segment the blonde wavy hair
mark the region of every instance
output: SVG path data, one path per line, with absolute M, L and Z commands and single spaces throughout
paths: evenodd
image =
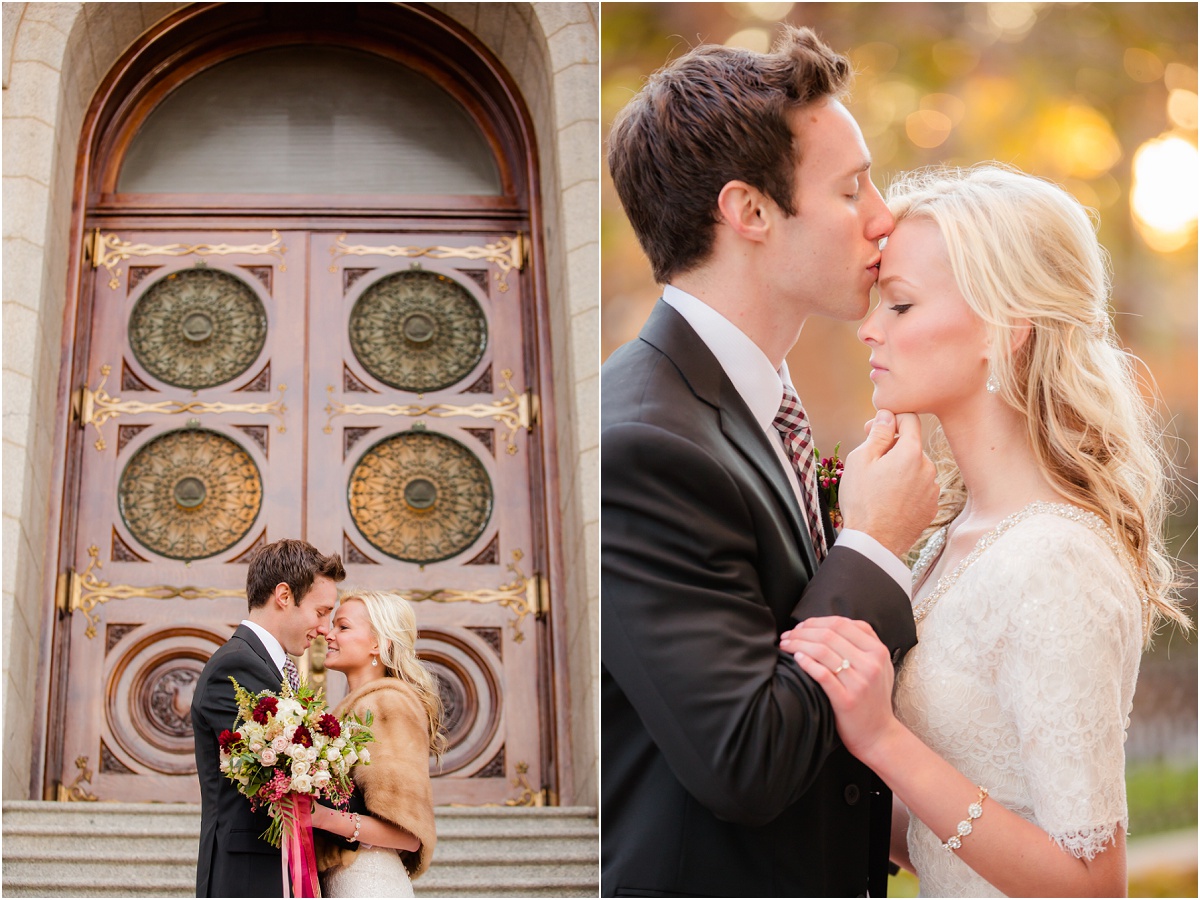
M 425 667 L 416 654 L 415 643 L 418 633 L 415 614 L 410 603 L 397 593 L 353 590 L 342 593 L 341 602 L 362 601 L 367 611 L 373 633 L 380 645 L 380 662 L 385 666 L 385 675 L 402 679 L 415 689 L 427 712 L 430 752 L 439 763 L 447 747 L 449 741 L 442 732 L 443 706 L 433 674 Z
M 1186 631 L 1192 626 L 1179 601 L 1175 562 L 1165 549 L 1162 532 L 1170 501 L 1168 475 L 1173 467 L 1163 447 L 1161 425 L 1138 389 L 1136 357 L 1120 348 L 1109 316 L 1110 284 L 1108 260 L 1087 210 L 1064 189 L 1041 179 L 995 163 L 966 168 L 933 167 L 906 174 L 888 188 L 887 202 L 897 222 L 922 217 L 936 224 L 945 242 L 956 283 L 969 306 L 984 323 L 993 349 L 992 370 L 1004 402 L 1024 415 L 1035 457 L 1058 493 L 1069 502 L 1093 512 L 1107 522 L 1129 556 L 1141 594 L 1148 604 L 1145 632 L 1147 643 L 1163 620 L 1175 621 Z M 929 533 L 957 516 L 967 499 L 962 477 L 939 425 L 931 447 L 941 488 L 938 514 Z M 1018 339 L 1030 322 L 1027 340 Z

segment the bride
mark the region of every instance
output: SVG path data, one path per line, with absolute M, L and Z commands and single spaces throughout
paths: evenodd
M 346 813 L 315 803 L 312 817 L 313 827 L 329 833 L 318 838 L 317 862 L 325 897 L 412 897 L 412 881 L 428 869 L 436 841 L 429 767 L 430 754 L 439 760 L 447 742 L 440 732 L 442 705 L 432 677 L 415 655 L 416 621 L 410 604 L 396 594 L 361 591 L 344 595 L 328 632 L 326 666 L 345 673 L 350 691 L 333 713 L 340 717 L 353 709 L 361 718 L 368 709 L 372 712 L 374 741 L 368 745 L 369 764 L 355 766 L 351 773 L 357 790 Z
M 895 678 L 886 651 L 866 624 L 838 617 L 811 618 L 784 635 L 781 645 L 829 696 L 846 748 L 878 773 L 895 793 L 891 858 L 916 873 L 926 896 L 1117 896 L 1126 893 L 1124 740 L 1142 649 L 1161 618 L 1190 626 L 1175 600 L 1172 564 L 1162 544 L 1167 464 L 1135 380 L 1132 358 L 1119 349 L 1109 318 L 1106 259 L 1088 215 L 1068 193 L 1042 180 L 995 166 L 913 173 L 888 192 L 897 223 L 882 255 L 879 304 L 858 331 L 870 349 L 875 407 L 931 413 L 940 420 L 939 514 L 913 572 L 918 641 Z

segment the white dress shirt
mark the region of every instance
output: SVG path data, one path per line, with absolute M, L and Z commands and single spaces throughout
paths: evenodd
M 285 652 L 277 638 L 262 626 L 247 619 L 242 619 L 241 624 L 251 628 L 263 643 L 276 667 L 282 675 L 284 671 Z
M 665 285 L 662 299 L 682 315 L 715 357 L 767 437 L 793 490 L 801 511 L 807 508 L 797 472 L 787 456 L 781 435 L 773 423 L 782 399 L 784 384 L 791 385 L 786 360 L 777 372 L 760 347 L 734 324 L 699 299 L 671 285 Z M 865 532 L 842 528 L 834 545 L 858 552 L 876 564 L 895 580 L 911 600 L 911 572 L 898 557 Z

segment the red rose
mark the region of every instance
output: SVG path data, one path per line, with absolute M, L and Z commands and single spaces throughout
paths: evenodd
M 252 718 L 260 724 L 267 724 L 268 718 L 276 713 L 278 702 L 277 698 L 269 696 L 260 699 L 257 704 L 252 714 Z
M 341 729 L 338 719 L 333 714 L 325 713 L 320 716 L 317 723 L 317 727 L 320 732 L 331 739 L 339 738 Z
M 293 743 L 307 747 L 311 747 L 313 743 L 312 737 L 310 732 L 306 726 L 300 725 L 296 730 L 293 736 Z
M 218 739 L 220 748 L 223 752 L 230 753 L 232 744 L 242 739 L 240 732 L 231 732 L 228 728 L 220 734 Z

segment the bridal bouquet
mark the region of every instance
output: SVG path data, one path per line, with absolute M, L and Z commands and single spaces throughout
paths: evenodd
M 287 896 L 290 866 L 295 896 L 319 897 L 312 844 L 311 812 L 313 800 L 323 797 L 339 807 L 346 803 L 354 789 L 349 770 L 357 763 L 370 764 L 369 752 L 365 746 L 374 739 L 370 729 L 373 719 L 369 710 L 361 721 L 353 712 L 341 720 L 327 712 L 323 691 L 315 691 L 305 682 L 294 693 L 285 682 L 278 694 L 266 689 L 253 696 L 232 678 L 238 709 L 234 730 L 224 730 L 219 737 L 221 772 L 234 783 L 256 810 L 266 805 L 273 821 L 261 838 L 283 849 L 284 887 Z

